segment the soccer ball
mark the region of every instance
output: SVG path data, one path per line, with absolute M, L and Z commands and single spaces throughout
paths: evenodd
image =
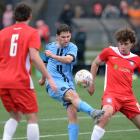
M 89 86 L 90 81 L 94 80 L 93 79 L 92 75 L 88 70 L 82 69 L 83 70 L 79 70 L 75 75 L 75 83 L 78 85 L 85 87 L 85 88 Z

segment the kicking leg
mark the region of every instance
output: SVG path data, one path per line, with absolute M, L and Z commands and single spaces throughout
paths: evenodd
M 97 110 L 95 109 L 87 103 L 79 98 L 78 94 L 76 93 L 72 90 L 68 90 L 66 94 L 65 95 L 65 99 L 71 102 L 78 110 L 86 113 L 92 117 L 94 119 L 99 119 L 104 113 L 104 111 L 102 110 Z

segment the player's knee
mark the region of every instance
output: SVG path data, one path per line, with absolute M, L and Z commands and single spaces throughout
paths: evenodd
M 26 115 L 27 122 L 30 123 L 37 123 L 38 119 L 36 114 L 34 113 Z
M 104 120 L 109 121 L 110 120 L 112 116 L 112 112 L 106 111 L 105 111 L 104 115 L 103 115 L 101 120 Z
M 20 122 L 22 118 L 22 114 L 18 112 L 17 113 L 13 112 L 10 112 L 11 117 L 17 121 L 18 122 Z

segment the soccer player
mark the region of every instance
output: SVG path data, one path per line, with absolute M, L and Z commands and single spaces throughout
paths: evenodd
M 105 132 L 105 127 L 109 122 L 110 118 L 116 113 L 120 111 L 122 113 L 130 120 L 133 122 L 136 127 L 140 129 L 140 107 L 138 102 L 132 90 L 132 76 L 134 72 L 135 68 L 136 69 L 140 70 L 140 57 L 130 52 L 131 48 L 135 45 L 136 41 L 136 37 L 134 32 L 132 29 L 128 28 L 124 28 L 119 30 L 118 30 L 115 35 L 116 39 L 118 43 L 117 47 L 111 46 L 108 47 L 104 49 L 103 50 L 95 59 L 92 64 L 91 68 L 91 72 L 95 81 L 97 71 L 99 67 L 99 65 L 103 62 L 105 62 L 106 66 L 105 83 L 104 90 L 104 94 L 102 100 L 102 108 L 105 112 L 103 116 L 100 119 L 98 123 L 94 126 L 91 138 L 91 140 L 100 140 L 103 136 Z M 94 82 L 89 86 L 88 90 L 90 94 L 94 94 L 95 87 Z
M 32 61 L 37 69 L 42 73 L 42 77 L 39 81 L 39 84 L 42 85 L 44 84 L 47 78 L 52 90 L 56 91 L 57 88 L 51 77 L 46 70 L 44 64 L 39 55 L 38 50 L 41 45 L 39 36 L 36 30 L 28 25 L 29 22 L 32 16 L 32 11 L 30 7 L 25 4 L 21 3 L 15 7 L 14 16 L 16 23 L 13 25 L 8 27 L 0 31 L 0 97 L 4 106 L 10 115 L 10 119 L 5 123 L 3 136 L 3 140 L 11 140 L 16 130 L 18 123 L 21 119 L 22 114 L 25 114 L 28 123 L 27 128 L 27 140 L 39 140 L 39 128 L 37 122 L 37 118 L 38 106 L 33 84 L 31 77 L 31 65 L 30 61 Z
M 51 89 L 49 84 L 47 82 L 46 87 L 47 93 L 54 99 L 61 102 L 66 108 L 69 123 L 68 126 L 69 140 L 78 140 L 78 137 L 79 127 L 77 123 L 77 111 L 81 111 L 86 113 L 92 117 L 93 119 L 98 118 L 105 112 L 101 110 L 97 110 L 93 108 L 88 104 L 81 99 L 80 98 L 78 94 L 76 93 L 74 85 L 72 70 L 76 59 L 77 53 L 77 46 L 71 42 L 70 43 L 71 35 L 71 30 L 69 26 L 65 24 L 61 24 L 58 28 L 57 30 L 56 41 L 51 43 L 46 46 L 46 52 L 45 50 L 46 57 L 43 58 L 43 62 L 44 61 L 48 59 L 47 66 L 48 71 L 51 75 L 56 83 L 56 84 L 58 88 L 57 92 L 55 92 Z

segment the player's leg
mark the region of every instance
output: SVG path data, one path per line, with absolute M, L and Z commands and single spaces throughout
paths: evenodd
M 27 121 L 28 125 L 27 123 L 27 139 L 30 140 L 39 140 L 39 127 L 37 122 L 38 118 L 37 117 L 38 107 L 35 91 L 30 89 L 24 89 L 22 90 L 12 90 L 13 95 L 12 97 L 15 102 L 15 105 L 19 111 L 20 110 L 23 114 L 25 114 Z
M 1 91 L 1 99 L 4 106 L 7 111 L 8 113 L 9 111 L 10 116 L 9 120 L 7 120 L 4 126 L 3 138 L 1 139 L 6 140 L 10 140 L 14 137 L 13 136 L 15 133 L 18 123 L 21 119 L 21 115 L 23 115 L 19 112 L 15 112 L 16 110 L 15 106 L 14 108 L 14 103 L 11 97 L 10 92 L 9 90 L 4 89 L 2 90 Z M 13 110 L 15 111 L 12 111 Z
M 67 109 L 67 114 L 69 123 L 68 126 L 68 130 L 69 140 L 78 140 L 79 128 L 77 116 L 77 110 L 72 104 L 68 106 Z
M 130 94 L 128 98 L 127 96 L 128 101 L 126 100 L 125 99 L 125 103 L 122 109 L 121 110 L 122 113 L 126 116 L 127 116 L 127 119 L 128 117 L 139 130 L 140 128 L 140 106 L 138 102 L 133 93 L 132 93 L 130 97 Z
M 103 110 L 105 111 L 104 115 L 101 117 L 99 122 L 93 127 L 93 131 L 91 136 L 91 140 L 100 140 L 103 136 L 105 132 L 105 129 L 104 129 L 107 124 L 109 121 L 113 113 L 113 107 L 109 105 L 105 105 L 104 107 L 103 105 Z
M 37 120 L 38 122 L 37 115 L 36 113 L 29 113 L 31 114 L 26 114 L 27 124 L 28 122 L 27 127 L 27 139 L 30 140 L 39 140 L 39 128 L 38 124 Z
M 140 114 L 137 115 L 133 118 L 131 120 L 139 130 L 140 128 Z
M 3 140 L 11 140 L 13 137 L 16 131 L 17 125 L 18 127 L 18 122 L 20 121 L 21 117 L 22 116 L 18 113 L 10 112 L 10 119 L 6 121 L 5 125 L 4 125 Z
M 69 90 L 65 93 L 64 99 L 71 102 L 78 110 L 86 113 L 91 116 L 91 117 L 95 119 L 97 117 L 101 117 L 103 115 L 104 111 L 100 110 L 97 110 L 95 109 L 86 102 L 80 99 L 80 98 L 77 93 L 73 92 L 75 91 L 71 89 Z
M 105 93 L 103 97 L 102 104 L 103 108 L 102 108 L 105 112 L 104 114 L 100 119 L 98 123 L 94 126 L 93 131 L 91 136 L 91 140 L 100 140 L 103 136 L 105 132 L 105 129 L 104 129 L 106 125 L 107 125 L 113 114 L 117 111 L 119 111 L 114 109 L 117 108 L 119 109 L 120 105 L 121 106 L 119 102 L 117 102 L 117 99 L 111 95 L 107 93 L 106 94 Z
M 137 100 L 133 95 L 133 93 L 131 97 L 130 95 L 128 99 L 129 101 L 128 103 L 127 100 L 124 107 L 123 105 L 123 110 L 121 112 L 127 116 L 127 119 L 128 117 L 139 130 L 140 128 L 140 106 Z
M 20 107 L 20 108 L 25 115 L 27 120 L 27 139 L 30 140 L 39 140 L 39 132 L 38 117 L 37 118 L 38 106 L 36 96 L 36 94 L 34 90 L 30 90 L 26 89 L 28 90 L 23 90 L 21 91 L 22 93 L 20 97 L 22 98 L 22 101 L 19 101 L 23 104 Z M 25 104 L 26 103 L 28 104 Z
M 53 93 L 55 92 L 49 87 L 47 87 L 47 92 L 49 95 L 51 97 L 56 100 L 61 102 L 62 103 L 63 101 L 63 105 L 66 107 L 67 111 L 68 121 L 69 121 L 68 128 L 69 140 L 78 140 L 79 127 L 77 121 L 77 108 L 73 105 L 72 104 L 70 100 L 69 99 L 67 100 L 64 99 L 65 96 L 67 91 L 69 90 L 69 86 L 65 83 L 61 83 L 61 80 L 60 82 L 61 84 L 57 87 L 59 87 L 57 93 Z

